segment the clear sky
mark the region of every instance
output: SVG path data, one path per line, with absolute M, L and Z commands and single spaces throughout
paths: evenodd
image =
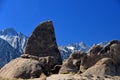
M 89 44 L 98 43 L 102 41 L 108 41 L 114 39 L 120 39 L 120 0 L 0 0 L 0 29 L 9 28 L 9 27 L 13 27 L 16 31 L 21 32 L 26 35 L 29 36 L 33 30 L 36 26 L 38 24 L 42 21 L 49 20 L 53 20 L 56 35 L 57 39 L 58 45 L 62 45 L 70 43 L 79 42 L 83 41 L 84 43 Z

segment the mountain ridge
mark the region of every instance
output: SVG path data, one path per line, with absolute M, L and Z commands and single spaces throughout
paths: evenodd
M 20 32 L 16 32 L 13 28 L 7 28 L 0 31 L 0 38 L 4 39 L 6 41 L 13 47 L 16 49 L 20 49 L 19 50 L 22 54 L 24 51 L 25 45 L 26 47 L 28 37 Z
M 1 67 L 13 59 L 17 58 L 18 57 L 19 57 L 20 52 L 12 47 L 8 42 L 0 38 L 0 47 L 1 45 L 0 54 L 0 67 Z

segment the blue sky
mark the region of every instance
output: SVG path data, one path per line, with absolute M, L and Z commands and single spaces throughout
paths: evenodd
M 114 39 L 120 39 L 120 1 L 118 0 L 0 0 L 0 29 L 9 28 L 9 27 L 13 27 L 16 31 L 21 32 L 26 35 L 29 36 L 33 30 L 36 26 L 38 24 L 42 21 L 51 20 L 53 20 L 56 35 L 57 39 L 58 45 L 64 45 L 70 43 L 80 42 L 82 41 L 87 44 L 92 45 L 90 44 L 98 43 L 102 41 L 108 41 Z

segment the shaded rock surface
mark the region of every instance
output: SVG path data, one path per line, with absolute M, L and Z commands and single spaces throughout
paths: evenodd
M 84 75 L 90 76 L 91 74 L 91 76 L 94 75 L 99 76 L 103 76 L 107 75 L 114 76 L 116 75 L 116 69 L 114 60 L 110 58 L 104 58 L 100 60 L 95 64 L 95 65 L 86 70 L 83 74 Z
M 27 45 L 25 49 L 25 54 L 27 54 L 39 57 L 52 56 L 55 58 L 56 62 L 56 64 L 61 64 L 61 58 L 60 53 L 57 46 L 56 41 L 54 30 L 53 26 L 52 21 L 46 21 L 48 22 L 44 22 L 37 26 L 35 30 L 33 32 L 28 41 Z
M 98 53 L 99 52 L 101 51 L 103 47 L 99 45 L 93 45 L 89 51 L 90 52 L 88 52 L 90 56 L 96 56 Z
M 78 52 L 71 54 L 69 58 L 64 62 L 59 72 L 60 74 L 71 73 L 76 73 L 80 70 L 79 69 L 80 64 L 83 64 L 83 62 L 87 55 L 85 54 L 87 53 L 80 52 L 76 53 Z

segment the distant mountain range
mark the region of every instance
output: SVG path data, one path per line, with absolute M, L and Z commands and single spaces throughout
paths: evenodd
M 71 53 L 81 51 L 87 52 L 90 48 L 90 46 L 86 45 L 82 42 L 78 43 L 74 43 L 63 46 L 59 46 L 58 48 L 61 54 L 63 60 L 67 59 Z
M 26 47 L 28 37 L 21 33 L 22 32 L 17 32 L 12 28 L 7 28 L 5 29 L 0 31 L 0 38 L 8 42 L 12 47 L 16 49 L 22 54 L 24 51 L 25 45 Z
M 27 43 L 28 37 L 20 32 L 16 32 L 13 28 L 7 28 L 0 31 L 0 47 L 1 45 L 0 52 L 0 67 L 1 67 L 7 63 L 11 60 L 16 58 L 20 56 L 20 55 L 24 53 L 24 50 Z M 82 42 L 78 43 L 74 43 L 63 46 L 60 46 L 58 47 L 61 54 L 63 60 L 67 59 L 71 53 L 79 51 L 82 51 L 87 52 L 90 48 L 90 46 L 86 45 Z M 102 43 L 98 44 L 102 46 L 105 44 L 106 44 L 106 42 L 104 43 L 103 41 Z

